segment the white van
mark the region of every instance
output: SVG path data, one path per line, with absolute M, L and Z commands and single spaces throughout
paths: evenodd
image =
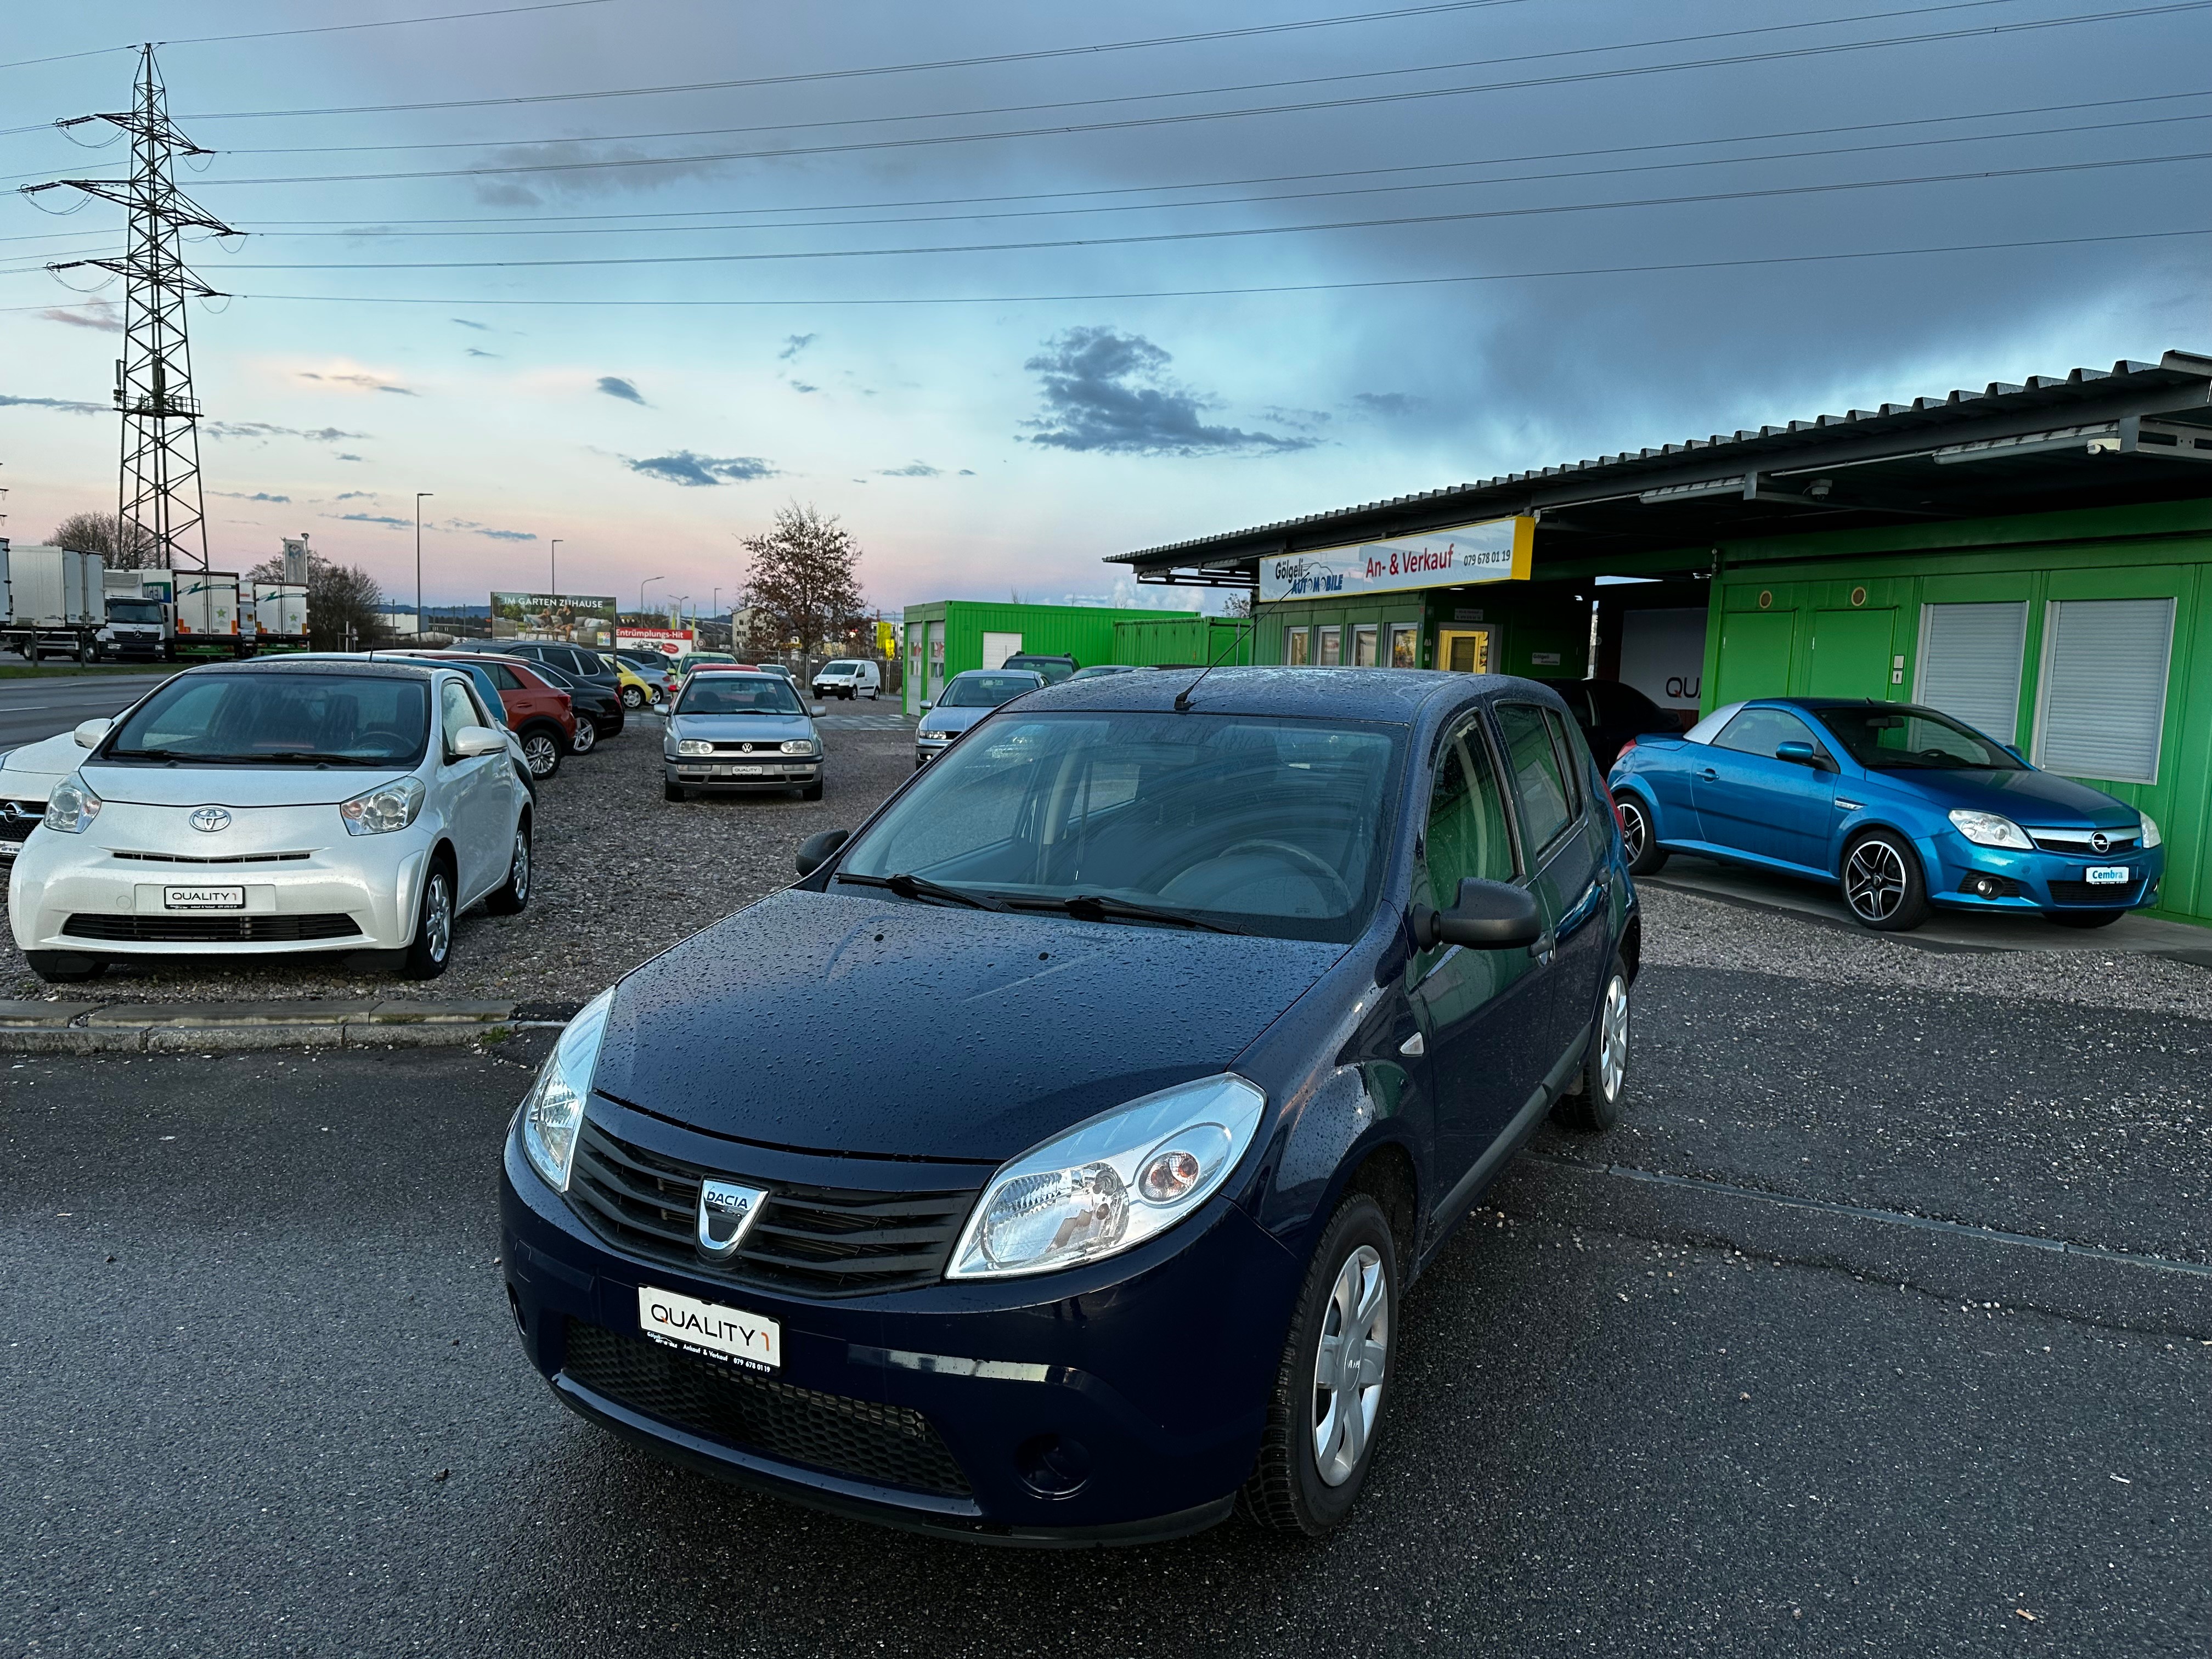
M 870 659 L 843 659 L 829 662 L 817 671 L 811 683 L 814 696 L 818 698 L 837 696 L 850 699 L 864 696 L 872 700 L 878 698 L 881 689 L 880 665 Z

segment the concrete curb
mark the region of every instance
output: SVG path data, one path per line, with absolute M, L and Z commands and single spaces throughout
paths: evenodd
M 0 1054 L 216 1053 L 302 1047 L 372 1048 L 450 1046 L 502 1042 L 518 1031 L 549 1023 L 529 1017 L 538 1011 L 505 1002 L 332 1001 L 307 1000 L 265 1003 L 147 1004 L 48 1001 L 0 1001 Z

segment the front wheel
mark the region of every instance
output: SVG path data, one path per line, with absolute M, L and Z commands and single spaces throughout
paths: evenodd
M 562 744 L 555 727 L 538 727 L 525 732 L 520 738 L 526 762 L 533 778 L 542 781 L 556 776 L 561 764 Z
M 1613 1128 L 1620 1121 L 1630 1049 L 1631 1003 L 1626 966 L 1616 959 L 1607 976 L 1589 1050 L 1573 1091 L 1561 1097 L 1555 1111 L 1568 1127 L 1587 1133 L 1599 1133 Z
M 818 780 L 804 787 L 799 793 L 801 799 L 807 802 L 819 802 L 823 799 L 824 785 Z
M 1889 830 L 1875 830 L 1855 841 L 1845 852 L 1843 868 L 1843 896 L 1855 920 L 1873 931 L 1905 932 L 1917 928 L 1930 913 L 1925 881 L 1917 853 L 1902 837 Z
M 408 979 L 426 980 L 441 975 L 449 963 L 455 905 L 453 878 L 450 867 L 442 859 L 433 863 L 423 884 L 413 941 L 408 947 L 401 973 Z
M 1666 864 L 1668 854 L 1657 842 L 1650 813 L 1640 797 L 1626 792 L 1618 798 L 1617 805 L 1627 866 L 1632 875 L 1654 874 Z
M 1257 1462 L 1237 1500 L 1246 1516 L 1267 1530 L 1318 1538 L 1334 1529 L 1348 1515 L 1367 1476 L 1386 1395 L 1397 1292 L 1395 1245 L 1386 1217 L 1374 1198 L 1357 1193 L 1345 1199 L 1330 1219 L 1311 1260 L 1279 1368 Z

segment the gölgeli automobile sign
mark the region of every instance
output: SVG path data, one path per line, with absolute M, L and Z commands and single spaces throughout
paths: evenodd
M 1525 515 L 1477 522 L 1402 538 L 1263 557 L 1260 562 L 1261 601 L 1345 596 L 1528 578 L 1535 519 Z

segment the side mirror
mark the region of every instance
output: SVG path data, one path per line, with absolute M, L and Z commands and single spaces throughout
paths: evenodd
M 1820 766 L 1820 757 L 1813 744 L 1804 741 L 1785 741 L 1778 745 L 1774 755 L 1777 759 L 1786 763 L 1812 767 Z
M 78 746 L 88 750 L 96 747 L 113 728 L 115 722 L 112 719 L 103 718 L 86 720 L 76 726 L 72 737 Z
M 2004 750 L 2024 766 L 2032 765 L 2027 755 L 2017 746 L 2011 744 L 2002 744 Z
M 810 706 L 809 711 L 810 716 L 817 717 L 824 715 L 826 712 L 826 707 L 820 703 L 815 703 Z
M 921 713 L 928 713 L 933 705 L 928 701 L 923 701 L 919 706 Z
M 1417 944 L 1425 950 L 1443 943 L 1480 949 L 1503 949 L 1534 945 L 1545 933 L 1541 913 L 1533 892 L 1504 883 L 1468 877 L 1462 881 L 1455 905 L 1443 912 L 1416 905 L 1410 917 Z
M 455 757 L 463 759 L 506 751 L 506 738 L 497 729 L 478 725 L 460 727 L 455 736 L 453 746 Z
M 799 845 L 795 854 L 796 872 L 801 878 L 810 875 L 829 860 L 849 840 L 852 831 L 838 829 L 822 831 L 809 837 Z

